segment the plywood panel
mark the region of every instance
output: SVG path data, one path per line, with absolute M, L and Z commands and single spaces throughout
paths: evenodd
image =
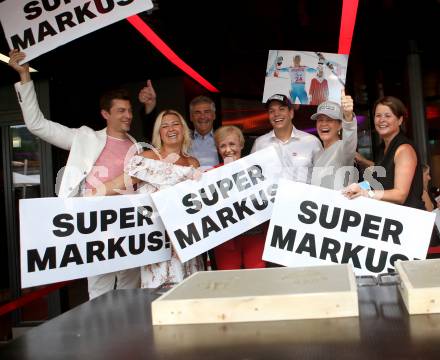
M 357 288 L 354 275 L 350 265 L 330 265 L 324 266 L 297 268 L 279 268 L 242 270 L 201 272 L 194 274 L 177 286 L 153 302 L 152 307 L 153 324 L 179 324 L 237 322 L 282 320 L 358 316 Z
M 399 261 L 394 265 L 401 279 L 399 289 L 409 314 L 440 313 L 440 259 L 430 259 L 426 260 L 406 261 Z

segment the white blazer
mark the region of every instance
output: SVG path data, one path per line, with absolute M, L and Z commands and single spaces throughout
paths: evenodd
M 106 128 L 96 131 L 86 126 L 82 126 L 79 128 L 70 128 L 55 122 L 46 119 L 39 108 L 33 82 L 31 81 L 24 84 L 19 82 L 15 84 L 18 99 L 23 115 L 24 121 L 29 131 L 43 140 L 53 145 L 66 150 L 70 150 L 69 156 L 60 182 L 58 193 L 58 197 L 66 197 L 79 196 L 82 183 L 90 172 L 103 149 L 107 140 Z M 136 144 L 136 140 L 128 134 L 129 139 Z M 137 144 L 138 151 L 142 150 Z M 57 183 L 59 180 L 59 176 L 57 176 Z

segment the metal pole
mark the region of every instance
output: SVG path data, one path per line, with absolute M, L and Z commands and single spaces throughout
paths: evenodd
M 428 159 L 428 150 L 427 146 L 428 140 L 423 93 L 420 56 L 417 48 L 417 44 L 415 40 L 410 40 L 409 44 L 410 48 L 407 65 L 408 69 L 408 75 L 409 85 L 411 118 L 413 133 L 413 140 L 418 150 L 423 163 L 427 163 Z

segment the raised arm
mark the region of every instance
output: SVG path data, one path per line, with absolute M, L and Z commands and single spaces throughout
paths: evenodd
M 20 75 L 20 82 L 16 83 L 15 87 L 22 112 L 24 121 L 29 131 L 46 142 L 66 150 L 71 149 L 72 141 L 78 129 L 72 129 L 65 126 L 49 120 L 45 118 L 40 109 L 36 95 L 33 82 L 30 75 L 28 64 L 19 65 L 20 61 L 24 60 L 25 54 L 13 48 L 8 55 L 10 56 L 9 65 Z
M 151 81 L 147 79 L 147 85 L 140 90 L 139 95 L 138 97 L 140 102 L 144 104 L 145 110 L 145 114 L 149 114 L 152 112 L 156 105 L 156 94 Z
M 343 116 L 342 127 L 343 131 L 342 132 L 343 148 L 344 154 L 350 157 L 352 162 L 355 156 L 357 145 L 357 122 L 355 118 L 353 110 L 354 106 L 352 97 L 345 94 L 345 90 L 342 88 L 341 95 L 341 109 Z
M 21 84 L 24 84 L 31 81 L 30 71 L 29 68 L 29 64 L 25 63 L 21 65 L 18 63 L 25 59 L 25 53 L 21 52 L 16 49 L 14 49 L 9 52 L 10 61 L 9 59 L 9 65 L 15 70 L 16 70 L 20 77 L 20 80 Z

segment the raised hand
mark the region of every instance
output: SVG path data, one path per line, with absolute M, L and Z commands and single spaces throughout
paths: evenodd
M 24 83 L 28 82 L 31 78 L 30 79 L 29 64 L 25 63 L 21 65 L 18 63 L 25 59 L 25 53 L 20 51 L 17 49 L 12 49 L 9 53 L 10 61 L 9 59 L 9 64 L 13 69 L 17 71 L 20 76 L 21 82 Z
M 140 102 L 144 104 L 145 108 L 145 113 L 148 114 L 153 110 L 156 105 L 156 94 L 154 89 L 150 80 L 147 80 L 147 85 L 140 90 L 139 95 L 138 97 Z
M 343 115 L 344 119 L 349 122 L 353 120 L 353 100 L 350 96 L 345 94 L 345 90 L 343 88 L 341 91 L 341 108 Z

